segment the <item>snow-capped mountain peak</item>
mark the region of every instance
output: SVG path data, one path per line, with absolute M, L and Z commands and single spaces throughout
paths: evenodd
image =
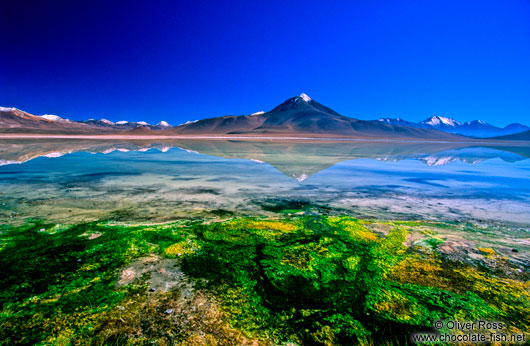
M 451 118 L 444 117 L 440 116 L 434 116 L 421 122 L 422 123 L 427 125 L 436 126 L 444 125 L 453 127 L 462 125 L 461 124 L 461 123 Z
M 308 102 L 312 100 L 307 94 L 303 93 L 302 92 L 299 96 L 300 98 L 306 102 Z
M 16 108 L 12 107 L 0 107 L 0 111 L 5 112 L 17 110 Z
M 418 123 L 414 122 L 410 122 L 399 118 L 381 118 L 377 121 L 387 124 L 405 126 L 416 128 L 429 129 L 436 129 L 444 132 L 473 137 L 484 138 L 512 134 L 529 130 L 530 128 L 524 125 L 518 124 L 511 124 L 501 129 L 482 120 L 473 120 L 462 123 L 450 118 L 439 116 L 434 116 Z
M 62 120 L 62 118 L 56 115 L 48 114 L 43 114 L 45 115 L 41 115 L 40 117 L 45 119 L 53 121 L 57 121 Z
M 102 122 L 109 125 L 114 125 L 114 124 L 113 122 L 103 118 L 104 119 L 99 120 Z
M 157 126 L 164 127 L 171 127 L 171 126 L 168 122 L 164 121 L 160 121 L 157 125 Z
M 64 122 L 70 122 L 70 120 L 69 119 L 65 119 L 60 117 L 56 115 L 49 114 L 45 114 L 40 116 L 38 116 L 44 119 L 51 120 L 49 121 Z
M 130 122 L 126 121 L 119 121 L 114 124 L 121 125 L 127 124 Z
M 144 125 L 150 125 L 146 122 L 144 121 L 140 121 L 138 122 L 137 123 L 137 124 Z

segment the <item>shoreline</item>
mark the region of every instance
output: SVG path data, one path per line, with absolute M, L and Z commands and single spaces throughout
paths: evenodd
M 341 141 L 366 142 L 384 142 L 435 143 L 453 143 L 478 144 L 530 145 L 530 141 L 514 140 L 499 140 L 477 139 L 456 140 L 434 139 L 389 138 L 383 138 L 371 137 L 367 138 L 355 137 L 338 137 L 316 136 L 252 136 L 230 135 L 177 135 L 173 136 L 161 135 L 97 135 L 79 135 L 57 134 L 0 134 L 0 140 L 5 139 L 82 139 L 105 140 L 175 140 L 179 139 L 200 140 L 264 140 L 275 141 L 290 140 Z

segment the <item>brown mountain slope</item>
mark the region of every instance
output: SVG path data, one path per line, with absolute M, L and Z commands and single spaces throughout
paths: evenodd
M 146 127 L 139 126 L 135 128 L 134 129 L 123 132 L 123 134 L 134 136 L 134 135 L 139 136 L 150 136 L 157 135 L 157 132 L 150 129 Z
M 67 121 L 54 121 L 30 114 L 15 108 L 0 108 L 0 133 L 20 133 L 43 134 L 86 134 L 111 133 L 113 129 L 102 129 L 86 124 Z
M 291 98 L 268 112 L 250 115 L 218 117 L 200 120 L 196 122 L 175 127 L 170 131 L 176 134 L 199 134 L 204 135 L 208 134 L 227 135 L 272 135 L 295 136 L 317 136 L 373 138 L 407 138 L 440 139 L 452 140 L 466 138 L 435 130 L 414 128 L 387 124 L 377 121 L 364 121 L 344 116 L 302 94 Z

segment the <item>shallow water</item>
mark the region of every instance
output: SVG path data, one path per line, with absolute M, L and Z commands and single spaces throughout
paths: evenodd
M 203 140 L 160 141 L 62 140 L 0 140 L 0 222 L 16 223 L 28 218 L 46 219 L 53 222 L 70 223 L 107 219 L 122 221 L 155 222 L 191 217 L 245 215 L 272 215 L 282 210 L 301 209 L 308 213 L 343 213 L 381 219 L 425 219 L 447 221 L 465 221 L 518 224 L 526 227 L 530 222 L 530 148 L 523 146 L 480 146 L 461 143 L 415 143 L 343 141 L 339 142 L 320 141 L 312 142 L 290 141 L 279 142 Z

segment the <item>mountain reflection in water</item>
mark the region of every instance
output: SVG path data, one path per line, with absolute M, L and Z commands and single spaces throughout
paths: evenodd
M 64 222 L 92 221 L 101 219 L 150 221 L 165 221 L 183 217 L 246 215 L 270 216 L 281 210 L 298 209 L 322 213 L 341 212 L 363 217 L 408 219 L 423 218 L 446 220 L 493 220 L 503 222 L 530 223 L 530 159 L 529 146 L 433 142 L 334 141 L 192 140 L 154 140 L 6 139 L 0 142 L 0 221 L 14 222 L 29 217 Z
M 473 164 L 490 159 L 499 158 L 506 162 L 516 162 L 530 157 L 530 146 L 471 145 L 464 143 L 438 142 L 389 142 L 367 141 L 270 141 L 266 142 L 243 140 L 183 140 L 149 141 L 141 140 L 121 141 L 115 140 L 29 139 L 11 139 L 9 140 L 0 140 L 0 165 L 22 163 L 38 157 L 53 158 L 76 152 L 100 153 L 107 154 L 117 151 L 125 152 L 132 151 L 144 152 L 150 150 L 168 151 L 173 148 L 178 148 L 189 152 L 232 159 L 236 158 L 247 159 L 257 162 L 270 164 L 287 176 L 301 180 L 341 162 L 356 159 L 374 159 L 382 161 L 398 161 L 408 159 L 418 160 L 430 166 L 448 164 L 455 161 L 460 161 Z

